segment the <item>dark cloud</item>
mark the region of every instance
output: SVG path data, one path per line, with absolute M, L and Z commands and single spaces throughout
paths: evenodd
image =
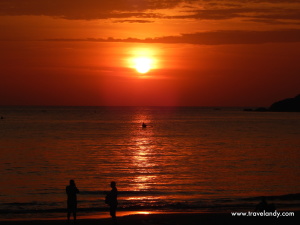
M 237 4 L 241 4 L 258 3 L 275 3 L 273 4 L 282 3 L 294 3 L 298 0 L 242 0 L 244 1 L 238 0 L 227 0 L 223 1 L 217 0 L 198 0 L 198 2 L 201 2 L 206 3 L 204 2 L 211 4 L 223 4 L 227 5 L 232 4 L 230 5 Z
M 220 20 L 238 18 L 246 19 L 249 21 L 251 20 L 259 22 L 264 20 L 269 22 L 273 21 L 273 23 L 279 22 L 279 20 L 291 20 L 300 21 L 300 8 L 296 9 L 284 8 L 273 7 L 267 8 L 253 8 L 249 7 L 233 6 L 235 7 L 221 8 L 197 9 L 184 11 L 187 15 L 176 15 L 168 18 L 173 19 L 185 19 L 208 20 Z
M 132 19 L 130 20 L 126 19 L 128 20 L 117 20 L 113 22 L 118 23 L 152 23 L 155 21 L 147 20 L 136 20 Z
M 0 15 L 10 15 L 14 16 L 19 15 L 42 15 L 54 17 L 58 17 L 68 19 L 84 19 L 88 20 L 95 19 L 118 18 L 124 18 L 134 16 L 136 15 L 131 12 L 138 12 L 140 13 L 146 10 L 168 8 L 172 8 L 179 4 L 182 1 L 166 0 L 108 0 L 110 1 L 102 0 L 53 0 L 49 1 L 33 0 L 1 0 L 0 5 Z
M 169 38 L 169 42 L 176 42 L 176 39 L 180 38 L 180 39 L 184 40 L 184 43 L 196 44 L 209 45 L 234 44 L 259 44 L 279 42 L 300 42 L 300 30 L 288 30 L 266 31 L 240 31 L 234 30 L 236 31 L 219 31 L 203 33 L 183 34 L 178 37 L 167 37 L 161 38 L 168 40 Z
M 279 9 L 274 9 L 273 11 L 265 12 L 263 12 L 259 14 L 252 17 L 252 18 L 265 19 L 269 19 L 286 20 L 299 20 L 300 22 L 300 8 L 298 9 L 281 9 L 277 8 Z
M 179 36 L 168 36 L 153 38 L 141 39 L 135 38 L 119 39 L 115 38 L 101 39 L 94 38 L 84 39 L 51 39 L 47 41 L 79 41 L 102 42 L 124 42 L 147 43 L 164 43 L 168 44 L 179 43 L 183 43 L 199 45 L 217 45 L 240 44 L 254 44 L 275 43 L 279 43 L 300 42 L 300 29 L 295 29 L 293 30 L 285 30 L 263 31 L 239 31 L 235 30 L 225 31 L 201 32 L 197 33 L 183 34 Z
M 286 22 L 274 19 L 257 19 L 253 18 L 255 19 L 247 19 L 244 21 L 259 23 L 263 23 L 271 25 L 287 25 L 293 23 L 291 22 Z M 295 21 L 294 24 L 295 24 L 298 25 L 296 24 L 300 25 L 300 20 L 299 22 Z
M 233 18 L 240 17 L 244 10 L 238 9 L 199 9 L 195 10 L 183 11 L 187 14 L 185 15 L 177 15 L 169 17 L 166 18 L 175 19 L 190 19 L 209 20 L 218 20 L 229 19 Z
M 234 0 L 221 1 L 213 0 L 108 0 L 53 0 L 49 1 L 35 0 L 0 0 L 0 15 L 9 15 L 13 16 L 24 15 L 32 15 L 39 16 L 41 15 L 72 20 L 117 19 L 122 22 L 136 22 L 143 23 L 152 21 L 156 18 L 165 19 L 184 19 L 207 20 L 221 20 L 237 18 L 243 18 L 248 21 L 275 23 L 283 23 L 279 20 L 290 20 L 300 22 L 300 2 L 293 0 L 244 0 L 246 1 Z M 170 16 L 166 14 L 156 13 L 155 10 L 160 9 L 171 9 L 177 7 L 181 7 L 180 14 Z M 264 4 L 259 3 L 269 3 L 268 7 Z M 285 3 L 284 7 L 278 3 Z

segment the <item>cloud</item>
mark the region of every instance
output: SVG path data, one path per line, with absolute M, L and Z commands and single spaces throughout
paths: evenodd
M 110 1 L 102 0 L 53 0 L 49 1 L 33 0 L 2 0 L 0 3 L 0 15 L 9 15 L 13 16 L 22 15 L 33 15 L 38 16 L 42 15 L 67 19 L 84 19 L 89 20 L 96 19 L 119 18 L 124 18 L 143 15 L 143 12 L 147 10 L 170 8 L 174 7 L 182 2 L 181 0 L 176 1 L 170 0 L 108 0 Z
M 250 21 L 255 21 L 259 22 L 264 21 L 268 21 L 268 23 L 272 23 L 281 22 L 278 20 L 291 20 L 300 21 L 300 4 L 298 8 L 287 8 L 275 7 L 273 4 L 273 7 L 265 8 L 262 7 L 260 8 L 252 6 L 238 5 L 240 6 L 233 6 L 225 8 L 215 7 L 200 9 L 192 9 L 184 11 L 187 14 L 183 15 L 177 15 L 165 17 L 171 19 L 184 19 L 207 20 L 223 20 L 230 19 L 239 18 Z
M 143 39 L 133 38 L 122 39 L 114 38 L 109 38 L 105 39 L 101 38 L 75 39 L 50 39 L 47 41 L 78 41 L 101 42 L 122 42 L 145 43 L 164 43 L 169 44 L 182 43 L 200 45 L 217 45 L 240 44 L 254 44 L 275 43 L 279 43 L 300 42 L 300 29 L 293 29 L 289 30 L 284 30 L 262 31 L 246 31 L 230 30 L 226 30 L 207 32 L 201 32 L 185 34 L 182 34 L 178 36 L 168 36 L 152 38 Z
M 152 23 L 155 21 L 147 20 L 139 20 L 129 19 L 131 20 L 127 19 L 125 20 L 117 20 L 113 22 L 118 23 Z
M 146 20 L 139 20 L 140 18 L 152 20 L 156 18 L 165 19 L 184 19 L 207 20 L 217 20 L 230 19 L 240 17 L 252 20 L 260 21 L 283 20 L 300 20 L 300 4 L 292 0 L 249 0 L 245 1 L 229 0 L 225 1 L 209 0 L 122 0 L 84 0 L 53 0 L 49 1 L 33 0 L 1 0 L 0 5 L 0 15 L 8 15 L 12 16 L 27 15 L 41 16 L 41 15 L 72 20 L 84 20 L 107 19 L 115 18 L 116 19 L 124 19 L 123 21 L 134 19 L 138 22 L 144 23 Z M 166 11 L 158 13 L 154 10 L 165 9 L 173 9 L 176 8 L 176 11 Z

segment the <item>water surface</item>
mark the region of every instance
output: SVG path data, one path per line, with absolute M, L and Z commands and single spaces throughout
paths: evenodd
M 65 187 L 70 179 L 74 179 L 81 193 L 78 197 L 80 211 L 87 213 L 95 213 L 107 211 L 104 199 L 105 192 L 110 190 L 109 184 L 112 180 L 116 181 L 120 192 L 119 199 L 120 210 L 145 210 L 149 211 L 160 210 L 189 211 L 193 210 L 208 211 L 227 211 L 245 208 L 252 209 L 259 200 L 259 196 L 273 196 L 268 199 L 275 203 L 278 209 L 294 209 L 299 206 L 300 178 L 300 113 L 244 112 L 240 109 L 228 108 L 218 110 L 196 107 L 0 107 L 0 116 L 4 117 L 0 122 L 0 170 L 2 183 L 0 187 L 0 217 L 14 216 L 18 212 L 32 217 L 63 213 L 66 206 Z M 148 124 L 147 128 L 142 128 L 142 122 Z

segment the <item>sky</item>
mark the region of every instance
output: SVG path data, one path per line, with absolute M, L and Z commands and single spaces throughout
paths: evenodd
M 33 0 L 0 0 L 0 105 L 54 105 L 105 106 L 216 106 L 267 107 L 276 101 L 300 94 L 300 0 L 144 0 L 53 0 L 49 1 Z

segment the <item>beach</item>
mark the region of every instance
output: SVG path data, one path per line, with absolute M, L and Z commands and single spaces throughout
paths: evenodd
M 297 221 L 299 222 L 299 212 L 295 212 L 295 216 L 285 217 L 280 217 L 278 218 L 270 216 L 254 216 L 248 217 L 236 216 L 232 216 L 231 213 L 190 213 L 150 214 L 130 215 L 117 218 L 117 222 L 116 224 L 121 225 L 188 225 L 198 224 L 205 225 L 215 225 L 219 224 L 244 225 L 259 223 L 270 224 L 276 224 L 293 225 L 298 224 Z M 72 220 L 69 224 L 66 220 L 54 220 L 51 219 L 47 220 L 30 220 L 24 221 L 20 220 L 16 221 L 2 221 L 1 224 L 4 225 L 57 225 L 74 224 Z M 81 219 L 79 218 L 76 222 L 77 225 L 99 225 L 97 224 L 106 225 L 114 224 L 111 218 L 93 219 Z

